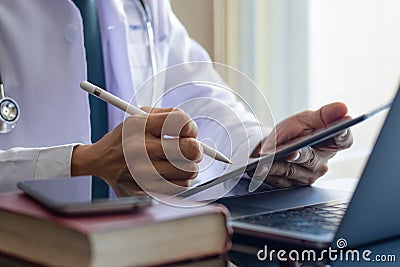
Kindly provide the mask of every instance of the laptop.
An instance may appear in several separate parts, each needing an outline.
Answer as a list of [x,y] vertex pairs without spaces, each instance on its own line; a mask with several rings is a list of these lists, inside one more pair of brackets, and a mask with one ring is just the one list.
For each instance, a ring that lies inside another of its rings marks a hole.
[[232,222],[235,232],[236,239],[239,243],[248,241],[254,244],[254,240],[267,240],[297,247],[303,247],[321,249],[331,246],[336,247],[337,240],[345,240],[347,248],[359,247],[395,237],[400,235],[400,213],[398,212],[400,203],[400,167],[398,169],[400,145],[400,89],[397,93],[356,188],[354,193],[312,187],[299,187],[221,198],[218,202],[228,207],[232,215]]

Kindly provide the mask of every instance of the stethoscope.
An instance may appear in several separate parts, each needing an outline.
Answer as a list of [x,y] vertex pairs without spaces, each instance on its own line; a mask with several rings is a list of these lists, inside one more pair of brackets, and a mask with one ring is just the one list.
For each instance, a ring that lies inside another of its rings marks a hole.
[[[146,27],[147,36],[149,44],[148,48],[150,57],[151,68],[152,76],[154,78],[157,73],[157,67],[155,47],[155,40],[153,28],[152,23],[152,16],[151,11],[149,6],[144,0],[136,1],[138,0],[134,1],[137,5],[141,13],[143,21],[143,23]],[[157,91],[158,86],[155,82],[156,79],[153,78],[152,81],[152,91],[153,89],[151,103],[155,103],[158,95]]]
[[[4,134],[8,133],[14,129],[18,120],[20,116],[20,111],[19,107],[17,103],[13,98],[5,97],[3,81],[0,72],[0,134]],[[146,30],[149,44],[149,50],[152,76],[154,77],[157,73],[157,67],[155,47],[155,42],[154,33],[152,25],[152,17],[150,8],[148,4],[142,0],[138,1],[133,1],[137,4],[142,16],[143,20],[143,24],[146,26]],[[156,90],[157,86],[153,82],[152,103],[155,103],[157,95]]]
[[12,129],[13,130],[20,116],[19,106],[15,100],[9,97],[6,97],[5,94],[4,89],[4,85],[2,79],[1,72],[0,74],[0,133],[3,134],[9,133]]

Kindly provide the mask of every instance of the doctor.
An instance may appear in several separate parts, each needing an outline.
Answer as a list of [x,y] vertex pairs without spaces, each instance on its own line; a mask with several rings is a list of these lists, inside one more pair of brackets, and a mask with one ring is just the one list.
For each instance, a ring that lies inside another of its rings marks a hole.
[[[79,89],[80,81],[87,79],[82,19],[78,9],[71,0],[36,0],[32,1],[14,0],[3,0],[0,5],[0,70],[4,84],[5,96],[13,98],[20,106],[20,117],[14,129],[7,133],[0,133],[0,192],[15,190],[17,182],[26,179],[43,179],[62,176],[94,175],[102,178],[112,186],[133,180],[125,162],[122,146],[122,124],[124,113],[108,105],[109,133],[94,144],[90,143],[90,134],[89,104],[87,94]],[[96,0],[96,4],[99,18],[106,85],[108,91],[128,101],[144,81],[152,75],[152,60],[159,71],[168,67],[187,62],[211,61],[204,49],[189,37],[187,32],[172,11],[168,0],[143,0],[152,17],[151,23],[154,34],[154,58],[149,55],[146,27],[143,27],[143,8],[138,0]],[[154,168],[164,177],[179,185],[187,185],[189,180],[196,177],[202,154],[194,138],[209,138],[214,141],[221,152],[230,153],[223,150],[225,140],[219,131],[215,131],[211,123],[201,122],[198,126],[192,121],[187,122],[180,133],[180,148],[186,159],[184,169],[177,168],[167,160],[160,144],[160,130],[169,115],[183,123],[198,110],[199,106],[188,107],[183,111],[170,108],[196,97],[207,97],[222,101],[239,114],[241,123],[245,122],[250,131],[259,131],[256,123],[239,102],[229,93],[216,92],[213,88],[204,86],[200,90],[195,87],[178,96],[165,99],[161,107],[152,111],[146,124],[141,116],[131,116],[124,124],[132,130],[132,136],[139,135],[140,126],[146,128],[146,149]],[[307,185],[312,183],[327,171],[327,162],[339,150],[349,147],[352,142],[351,132],[346,132],[315,148],[307,148],[272,166],[267,181],[274,186]],[[334,102],[316,111],[306,111],[284,120],[276,128],[278,144],[306,134],[346,115],[346,105]],[[209,116],[220,121],[226,121],[228,130],[233,132],[240,125],[216,107],[209,110]],[[257,156],[275,136],[270,136],[264,139],[249,135],[249,144],[252,148],[251,156]],[[224,164],[215,164],[203,175],[214,176],[224,170]],[[134,156],[137,139],[131,138],[127,145]],[[133,157],[135,166],[144,166],[139,155]]]

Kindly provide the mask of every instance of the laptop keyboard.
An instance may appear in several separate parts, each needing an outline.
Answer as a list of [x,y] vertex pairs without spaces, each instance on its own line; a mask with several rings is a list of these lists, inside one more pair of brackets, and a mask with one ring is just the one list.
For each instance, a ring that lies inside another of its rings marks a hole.
[[321,204],[276,212],[259,214],[238,218],[236,221],[259,225],[293,231],[317,234],[330,233],[330,232],[334,233],[337,229],[346,211],[348,203],[331,204],[325,203],[327,204]]

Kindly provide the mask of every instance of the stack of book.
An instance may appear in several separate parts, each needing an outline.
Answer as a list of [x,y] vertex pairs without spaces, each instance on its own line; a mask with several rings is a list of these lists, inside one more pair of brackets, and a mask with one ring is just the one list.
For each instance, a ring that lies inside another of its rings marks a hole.
[[157,203],[139,212],[123,214],[71,217],[62,217],[50,212],[22,193],[0,194],[0,253],[38,264],[50,266],[152,266],[171,263],[223,254],[230,248],[232,230],[229,224],[229,214],[223,206],[210,205],[194,208],[180,208]]

